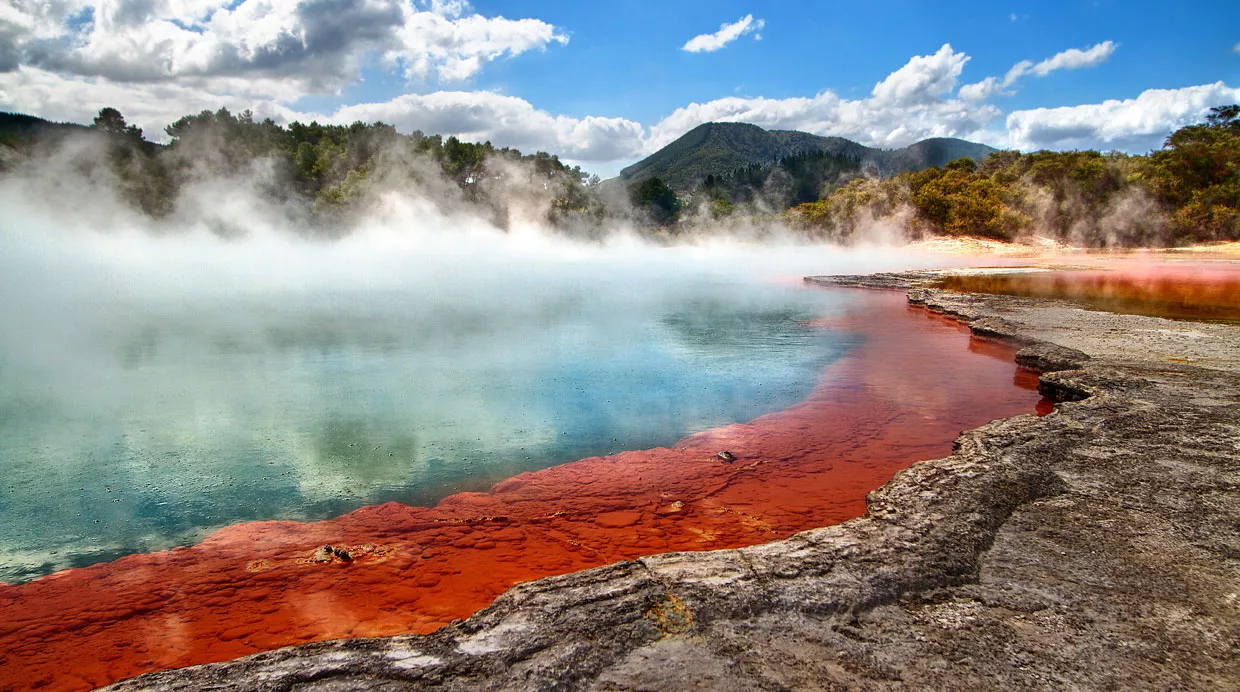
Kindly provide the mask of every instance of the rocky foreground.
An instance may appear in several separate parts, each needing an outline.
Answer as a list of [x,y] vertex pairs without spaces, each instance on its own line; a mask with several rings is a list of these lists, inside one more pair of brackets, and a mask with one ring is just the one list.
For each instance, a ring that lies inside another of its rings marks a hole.
[[470,619],[428,635],[308,644],[222,663],[147,675],[117,684],[110,689],[589,689],[593,690],[710,689],[1057,688],[1234,689],[1240,686],[1240,328],[1085,311],[1067,303],[941,292],[923,287],[932,273],[870,277],[813,277],[815,283],[907,289],[912,302],[961,318],[976,333],[1021,344],[1018,361],[1042,372],[1042,391],[1060,402],[1054,414],[1003,419],[962,434],[952,457],[915,465],[868,497],[868,516],[773,543],[735,550],[661,555],[519,585]]

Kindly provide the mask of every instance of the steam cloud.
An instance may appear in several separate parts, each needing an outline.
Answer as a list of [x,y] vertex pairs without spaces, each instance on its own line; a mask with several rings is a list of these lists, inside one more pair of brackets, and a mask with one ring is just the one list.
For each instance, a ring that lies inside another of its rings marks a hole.
[[[310,229],[303,209],[269,193],[281,184],[261,162],[232,179],[214,175],[208,156],[168,216],[156,220],[132,208],[117,190],[125,183],[105,166],[82,165],[103,153],[85,139],[74,141],[0,179],[0,393],[0,426],[37,433],[41,447],[33,451],[11,434],[0,450],[14,500],[0,554],[8,582],[132,551],[166,547],[243,517],[263,518],[277,491],[291,487],[316,517],[388,497],[382,489],[422,478],[433,484],[455,449],[535,447],[560,434],[530,402],[504,398],[514,373],[556,378],[544,333],[597,350],[601,359],[623,347],[640,369],[644,335],[667,314],[736,310],[748,315],[787,308],[791,286],[808,273],[854,273],[942,263],[941,259],[874,246],[811,245],[778,227],[744,221],[722,237],[692,236],[675,245],[650,239],[616,219],[601,237],[576,237],[542,223],[546,189],[506,187],[503,218],[460,197],[456,185],[427,167],[378,185],[335,233]],[[739,368],[725,332],[703,347],[685,344],[685,353]],[[588,392],[599,416],[614,416],[621,430],[647,426],[651,420],[606,407],[604,394]],[[402,429],[396,408],[441,426],[434,443]],[[285,430],[289,405],[323,412],[312,431]],[[483,385],[476,397],[444,397],[460,377]],[[346,368],[328,387],[312,374],[324,368]],[[479,470],[480,482],[512,471]],[[88,434],[61,431],[86,420]],[[221,515],[221,496],[240,507]],[[254,368],[235,371],[238,353]],[[302,368],[306,358],[328,360]],[[719,421],[687,421],[702,428]]]

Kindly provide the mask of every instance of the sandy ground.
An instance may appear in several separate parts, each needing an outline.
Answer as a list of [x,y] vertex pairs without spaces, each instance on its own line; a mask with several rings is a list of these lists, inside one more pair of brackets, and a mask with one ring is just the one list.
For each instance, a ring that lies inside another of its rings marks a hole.
[[1240,241],[1221,243],[1208,243],[1179,248],[1140,249],[1127,251],[1107,252],[1074,247],[1049,238],[1035,236],[1025,241],[1013,243],[974,237],[940,237],[924,239],[909,243],[907,247],[913,250],[954,256],[1044,259],[1063,259],[1066,254],[1078,262],[1083,258],[1094,258],[1099,260],[1114,259],[1118,257],[1145,256],[1152,255],[1165,258],[1188,257],[1195,259],[1240,259]]
[[1048,238],[1036,237],[1025,243],[1012,243],[983,238],[969,237],[936,237],[914,241],[907,246],[910,250],[936,253],[955,256],[1021,258],[1037,258],[1067,252],[1081,251]]
[[1205,244],[1195,245],[1184,248],[1175,248],[1166,250],[1167,253],[1174,254],[1218,255],[1223,257],[1240,259],[1240,241]]

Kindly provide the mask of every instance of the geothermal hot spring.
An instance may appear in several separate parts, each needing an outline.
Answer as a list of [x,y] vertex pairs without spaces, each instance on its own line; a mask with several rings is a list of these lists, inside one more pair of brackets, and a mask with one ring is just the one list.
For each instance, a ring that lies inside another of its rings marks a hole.
[[621,236],[602,245],[575,243],[523,227],[504,234],[483,223],[410,206],[337,240],[307,239],[275,221],[220,230],[206,221],[152,226],[117,213],[102,222],[71,209],[49,211],[7,191],[0,235],[0,581],[0,688],[86,689],[151,670],[215,661],[308,640],[430,631],[478,610],[516,582],[665,551],[725,548],[768,541],[863,514],[865,494],[914,461],[947,456],[959,431],[999,418],[1036,410],[1035,375],[1017,370],[1008,349],[972,338],[964,327],[907,305],[902,293],[804,287],[802,275],[890,270],[945,262],[886,249],[856,250],[736,241],[659,248]]

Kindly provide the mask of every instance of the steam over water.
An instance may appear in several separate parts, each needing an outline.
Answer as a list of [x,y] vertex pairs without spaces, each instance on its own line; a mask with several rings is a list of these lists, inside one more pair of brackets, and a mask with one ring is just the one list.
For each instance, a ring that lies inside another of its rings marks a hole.
[[805,396],[822,368],[858,344],[856,336],[809,325],[810,320],[839,314],[848,298],[799,287],[801,274],[888,269],[911,261],[878,253],[737,242],[659,249],[620,237],[604,246],[555,240],[528,228],[504,234],[468,217],[450,218],[406,206],[338,241],[306,240],[277,224],[231,227],[227,240],[206,223],[148,229],[122,215],[100,221],[26,202],[10,185],[0,197],[0,309],[0,580],[19,582],[59,569],[195,541],[211,529],[245,520],[322,518],[387,500],[426,504],[457,490],[481,490],[505,476],[589,456],[669,444],[688,433],[778,410]]

